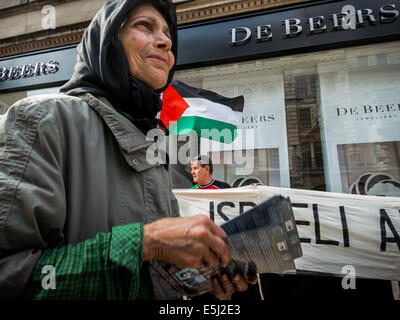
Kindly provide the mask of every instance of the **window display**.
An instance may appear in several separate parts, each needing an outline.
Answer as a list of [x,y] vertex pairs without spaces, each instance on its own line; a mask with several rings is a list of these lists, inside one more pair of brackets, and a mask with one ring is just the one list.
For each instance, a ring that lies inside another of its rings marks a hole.
[[[253,130],[255,144],[251,149],[243,146],[240,134],[231,146],[201,139],[200,153],[210,154],[213,159],[222,161],[216,167],[215,176],[235,186],[252,183],[303,189],[350,193],[393,196],[400,196],[400,41],[380,44],[326,51],[194,69],[178,71],[175,78],[195,87],[211,90],[228,97],[243,95],[245,103],[241,120],[241,130]],[[232,159],[228,151],[252,149],[252,169],[224,160]]]
[[[200,153],[210,155],[216,168],[215,177],[236,186],[247,184],[251,182],[279,186],[290,187],[286,118],[283,75],[281,69],[274,66],[270,68],[265,64],[260,66],[253,62],[242,64],[235,64],[228,66],[206,68],[199,76],[198,70],[192,70],[178,72],[177,79],[192,86],[210,90],[227,97],[243,95],[245,103],[239,126],[238,135],[232,144],[225,144],[201,138],[200,143]],[[268,67],[268,72],[263,71]]]
[[[321,128],[327,185],[328,191],[357,193],[362,194],[380,193],[386,190],[392,195],[400,196],[400,192],[388,187],[398,184],[400,171],[399,153],[400,133],[400,47],[387,44],[378,46],[371,46],[369,50],[349,50],[345,52],[343,61],[337,61],[319,63],[317,67],[319,76],[320,94],[320,106],[322,123]],[[369,185],[366,189],[360,185],[367,182],[363,180],[381,175],[385,176],[387,181],[384,187],[379,187],[381,191],[376,190],[377,186]]]
[[61,87],[51,87],[53,88],[48,88],[35,90],[25,91],[19,91],[7,93],[4,93],[0,94],[0,114],[4,114],[8,109],[11,105],[18,101],[27,97],[41,94],[45,94],[58,93],[60,88]]

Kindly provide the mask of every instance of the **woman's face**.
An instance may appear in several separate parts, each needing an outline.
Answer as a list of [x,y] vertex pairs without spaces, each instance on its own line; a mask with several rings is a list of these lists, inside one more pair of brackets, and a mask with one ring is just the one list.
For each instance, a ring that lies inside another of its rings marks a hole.
[[169,28],[167,23],[161,14],[151,5],[145,4],[134,8],[127,17],[126,21],[120,31],[118,35],[128,60],[129,64],[129,73],[135,78],[143,82],[155,90],[162,88],[166,85],[168,79],[169,73],[175,62],[175,58],[171,50],[172,46],[172,42]]

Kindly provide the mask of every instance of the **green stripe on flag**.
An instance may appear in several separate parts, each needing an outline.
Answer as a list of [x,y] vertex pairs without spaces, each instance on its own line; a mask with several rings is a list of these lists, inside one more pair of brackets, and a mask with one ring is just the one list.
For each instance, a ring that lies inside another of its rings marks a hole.
[[193,134],[193,130],[199,136],[212,140],[221,142],[226,143],[232,143],[237,136],[237,126],[233,124],[212,119],[195,116],[187,116],[189,117],[182,116],[178,121],[171,125],[168,129],[171,134]]

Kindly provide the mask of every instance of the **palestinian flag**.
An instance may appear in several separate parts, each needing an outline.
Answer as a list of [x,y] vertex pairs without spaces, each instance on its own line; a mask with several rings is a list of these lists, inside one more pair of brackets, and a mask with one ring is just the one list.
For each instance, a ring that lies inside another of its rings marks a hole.
[[243,110],[244,102],[243,96],[232,98],[228,98],[207,90],[199,89],[191,87],[179,81],[174,80],[168,88],[164,91],[162,99],[163,105],[160,115],[160,119],[167,128],[171,134],[189,134],[195,132],[201,137],[226,143],[231,143],[236,137],[240,116]]

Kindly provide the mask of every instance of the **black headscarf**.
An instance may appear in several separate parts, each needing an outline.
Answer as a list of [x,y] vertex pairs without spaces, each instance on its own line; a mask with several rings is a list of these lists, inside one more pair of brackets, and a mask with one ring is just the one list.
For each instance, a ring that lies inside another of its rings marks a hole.
[[60,91],[70,95],[78,96],[83,93],[89,93],[107,98],[116,108],[130,115],[129,117],[136,126],[145,133],[156,126],[156,115],[161,109],[161,101],[159,95],[169,84],[172,80],[175,69],[174,65],[170,72],[166,86],[159,90],[154,90],[142,82],[129,75],[129,63],[118,35],[121,26],[128,14],[132,9],[142,4],[151,4],[159,11],[166,21],[170,30],[172,41],[172,51],[175,57],[175,64],[177,60],[177,26],[175,6],[170,0],[112,0],[105,3],[103,7],[95,16],[86,30],[78,47],[78,55],[73,76],[70,81],[63,86]]

